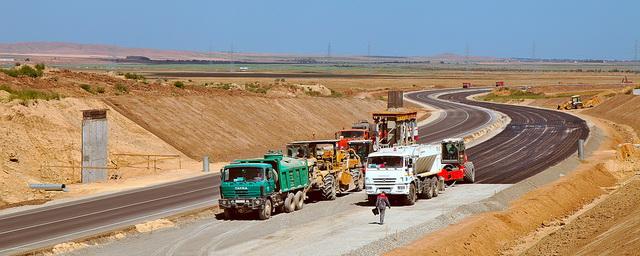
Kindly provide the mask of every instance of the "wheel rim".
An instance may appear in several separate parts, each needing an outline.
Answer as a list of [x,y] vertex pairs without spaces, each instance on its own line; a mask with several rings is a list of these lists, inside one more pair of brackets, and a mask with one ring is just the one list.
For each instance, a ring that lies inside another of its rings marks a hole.
[[268,219],[271,215],[271,202],[269,201],[268,200],[265,206],[265,215]]

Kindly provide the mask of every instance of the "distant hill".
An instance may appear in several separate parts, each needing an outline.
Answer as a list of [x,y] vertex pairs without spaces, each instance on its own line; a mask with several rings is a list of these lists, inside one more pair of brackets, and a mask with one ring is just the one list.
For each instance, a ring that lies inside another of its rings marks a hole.
[[130,48],[110,45],[57,42],[21,42],[17,43],[0,43],[0,55],[19,55],[76,58],[95,59],[118,59],[122,61],[140,61],[147,57],[151,61],[195,60],[200,61],[225,61],[275,63],[312,63],[335,62],[367,62],[404,63],[437,61],[454,62],[461,62],[466,60],[475,61],[494,61],[498,58],[470,56],[469,58],[451,53],[446,53],[432,56],[334,56],[330,58],[320,55],[306,55],[259,53],[243,53],[213,52],[209,53],[193,51],[138,48]]

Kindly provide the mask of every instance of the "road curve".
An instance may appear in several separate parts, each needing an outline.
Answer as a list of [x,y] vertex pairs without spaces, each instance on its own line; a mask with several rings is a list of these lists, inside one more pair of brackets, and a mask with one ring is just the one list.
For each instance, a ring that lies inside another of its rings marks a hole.
[[[160,218],[182,211],[199,207],[214,205],[219,194],[219,179],[212,174],[181,181],[73,202],[44,207],[32,210],[0,216],[0,254],[18,253],[106,231],[152,219]],[[470,102],[463,98],[476,92],[461,91],[451,95],[443,97],[466,104],[498,110],[510,116],[513,124],[497,136],[471,149],[469,153],[478,169],[477,175],[478,181],[485,183],[506,183],[515,182],[532,175],[575,152],[575,141],[579,138],[586,138],[588,131],[584,122],[570,115],[551,111],[486,103]],[[486,110],[434,99],[429,95],[445,91],[412,93],[407,97],[445,110],[443,117],[435,122],[420,127],[421,143],[435,142],[447,137],[457,136],[467,131],[476,129],[489,121],[491,117]],[[561,140],[560,146],[551,145]]]

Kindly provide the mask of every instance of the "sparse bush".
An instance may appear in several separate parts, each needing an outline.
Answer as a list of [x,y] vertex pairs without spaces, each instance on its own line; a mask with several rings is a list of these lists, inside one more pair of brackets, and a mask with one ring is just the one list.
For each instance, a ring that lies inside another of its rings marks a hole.
[[323,95],[320,92],[316,91],[305,91],[305,95],[306,95],[314,97],[318,97]]
[[96,89],[96,92],[100,94],[102,94],[106,92],[105,88],[100,86],[99,85]]
[[2,69],[0,69],[0,72],[2,72],[12,77],[23,77],[23,76],[35,78],[43,76],[43,72],[44,71],[35,69],[27,65],[23,65],[19,67],[21,68]]
[[330,89],[331,93],[330,96],[333,97],[343,97],[343,94],[339,92],[332,89]]
[[59,94],[54,92],[34,90],[31,89],[15,90],[5,85],[0,86],[0,90],[4,90],[10,94],[9,100],[17,99],[22,101],[20,102],[24,105],[32,100],[38,101],[36,100],[59,100],[62,96]]
[[129,91],[127,86],[123,84],[116,84],[115,87],[116,91],[117,89],[118,94],[127,94]]
[[146,79],[143,75],[132,73],[128,73],[128,72],[124,74],[124,76],[126,79],[137,80],[142,80]]
[[175,87],[182,89],[186,86],[185,85],[182,81],[175,81],[174,84]]
[[37,64],[36,63],[35,68],[36,70],[43,71],[45,68],[45,64],[41,63]]
[[85,84],[81,84],[80,87],[81,88],[87,92],[92,93],[90,94],[94,94],[94,92],[91,86],[92,85]]

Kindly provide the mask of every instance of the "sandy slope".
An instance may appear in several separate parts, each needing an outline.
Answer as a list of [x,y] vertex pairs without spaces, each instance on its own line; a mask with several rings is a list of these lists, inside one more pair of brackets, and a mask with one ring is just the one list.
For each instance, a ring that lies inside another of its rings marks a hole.
[[231,160],[236,158],[261,155],[269,149],[283,149],[286,142],[297,140],[305,140],[314,138],[321,139],[333,138],[333,133],[342,128],[348,128],[354,121],[370,119],[370,112],[384,108],[384,104],[380,101],[343,98],[325,98],[319,97],[297,98],[269,98],[249,96],[228,97],[217,97],[198,96],[194,97],[114,97],[106,100],[113,108],[164,140],[192,158],[199,159],[206,154],[212,156],[215,161]]

